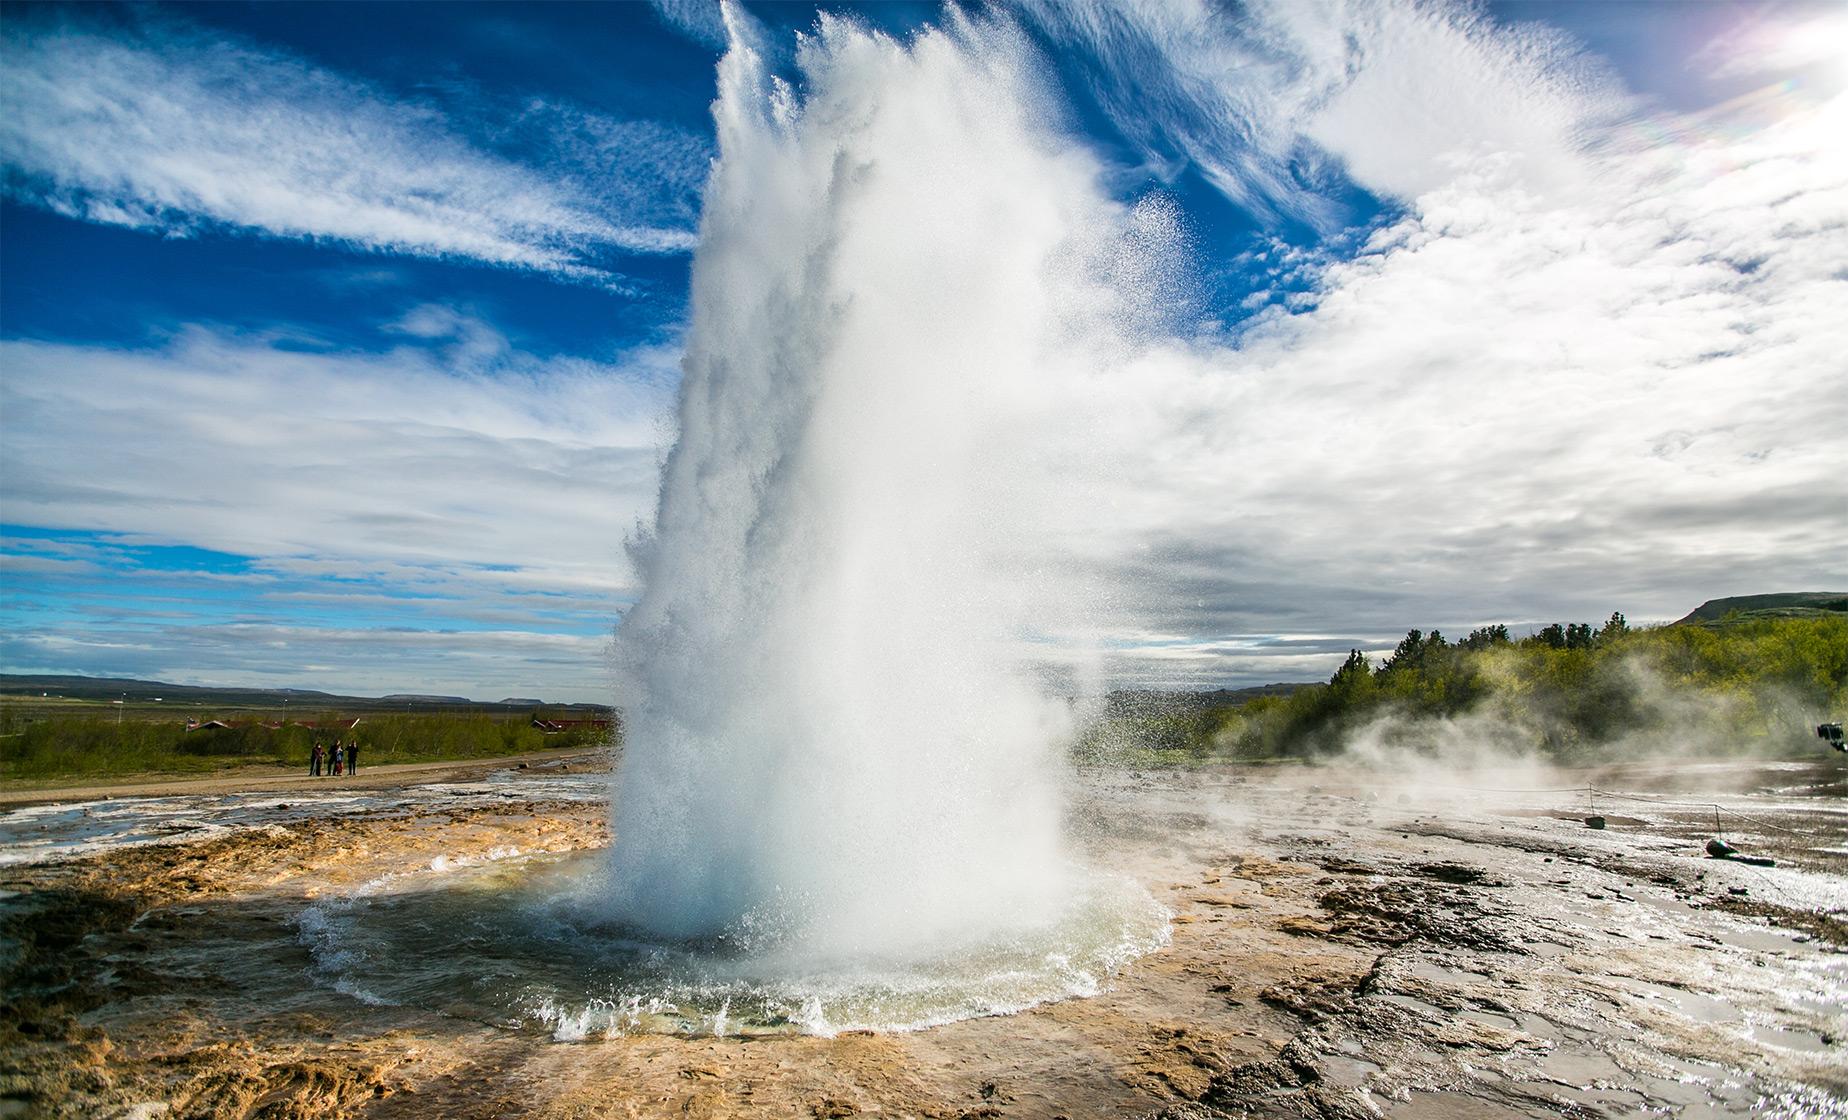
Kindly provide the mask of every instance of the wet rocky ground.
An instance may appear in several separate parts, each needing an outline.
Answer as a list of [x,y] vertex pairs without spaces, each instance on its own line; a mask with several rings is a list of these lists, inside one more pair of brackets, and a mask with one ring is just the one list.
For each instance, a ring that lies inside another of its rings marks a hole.
[[[0,1116],[107,1117],[1103,1117],[1848,1116],[1848,812],[1838,759],[1813,762],[1659,767],[1561,775],[1449,775],[1412,784],[1393,774],[1248,770],[1092,772],[1073,783],[1073,842],[1091,862],[1135,876],[1174,912],[1171,944],[1128,965],[1101,995],[909,1033],[728,1037],[633,1034],[559,1042],[554,1031],[422,1006],[378,1005],[317,971],[301,927],[310,909],[395,874],[606,845],[601,775],[534,770],[351,797],[223,797],[39,807],[0,815]],[[1771,867],[1705,858],[1702,845],[1717,832]]]

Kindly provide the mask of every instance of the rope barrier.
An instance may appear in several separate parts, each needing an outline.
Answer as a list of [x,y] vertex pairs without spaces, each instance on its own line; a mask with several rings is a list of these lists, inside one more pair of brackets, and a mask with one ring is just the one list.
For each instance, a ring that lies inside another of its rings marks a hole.
[[1626,800],[1677,808],[1700,809],[1713,809],[1717,814],[1722,813],[1767,828],[1795,835],[1806,835],[1803,830],[1791,828],[1744,813],[1716,802],[1679,800],[1653,795],[1647,795],[1609,789],[1588,784],[1584,786],[1545,788],[1510,788],[1451,786],[1426,787],[1461,792],[1524,795],[1582,793],[1594,800],[1600,796],[1620,800]]
[[[1542,789],[1499,789],[1484,787],[1434,787],[1456,791],[1526,795],[1535,794],[1585,793],[1588,797],[1595,812],[1595,798],[1601,794],[1609,798],[1634,801],[1669,807],[1701,809],[1712,808],[1715,814],[1715,832],[1724,836],[1719,814],[1724,813],[1761,826],[1796,835],[1805,835],[1800,831],[1730,809],[1716,802],[1684,802],[1656,796],[1605,789],[1588,783],[1586,786]],[[1733,865],[1745,867],[1757,874],[1761,885],[1769,887],[1787,904],[1795,904],[1765,868],[1743,861],[1726,861]]]
[[1795,835],[1806,835],[1802,830],[1791,828],[1738,811],[1716,802],[1705,802],[1681,801],[1662,797],[1599,789],[1598,793],[1621,800],[1629,800],[1670,807],[1697,809],[1713,808],[1716,815],[1716,832],[1719,828],[1718,815],[1722,813],[1767,828]]
[[1794,906],[1798,905],[1785,890],[1782,886],[1777,883],[1766,868],[1749,863],[1741,863],[1734,861],[1725,861],[1737,866],[1743,866],[1758,874],[1762,886],[1769,886],[1785,904]]
[[1443,786],[1438,788],[1467,792],[1515,794],[1584,793],[1592,787],[1586,786],[1564,787],[1556,789],[1505,789],[1478,787]]
[[[1456,792],[1521,795],[1584,794],[1591,800],[1594,811],[1596,797],[1633,801],[1673,808],[1696,809],[1712,809],[1715,813],[1715,832],[1724,832],[1718,816],[1724,814],[1769,829],[1797,836],[1808,835],[1803,830],[1792,828],[1733,809],[1716,802],[1686,801],[1608,789],[1589,784],[1584,786],[1539,788],[1504,788],[1443,785],[1423,788]],[[1322,786],[1326,789],[1362,789],[1367,787],[1347,785]]]
[[[1586,794],[1595,813],[1595,798],[1600,795],[1617,800],[1626,800],[1672,808],[1703,809],[1711,808],[1715,814],[1715,832],[1723,835],[1720,819],[1722,813],[1771,829],[1799,836],[1806,835],[1802,830],[1791,828],[1731,809],[1716,802],[1681,801],[1663,797],[1606,789],[1588,783],[1584,786],[1510,789],[1506,788],[1455,786],[1429,786],[1424,788],[1461,792],[1521,795]],[[1787,905],[1797,905],[1765,868],[1743,861],[1725,861],[1731,865],[1745,867],[1757,874],[1761,885],[1771,888]],[[1369,787],[1349,785],[1324,785],[1321,789],[1365,789]]]

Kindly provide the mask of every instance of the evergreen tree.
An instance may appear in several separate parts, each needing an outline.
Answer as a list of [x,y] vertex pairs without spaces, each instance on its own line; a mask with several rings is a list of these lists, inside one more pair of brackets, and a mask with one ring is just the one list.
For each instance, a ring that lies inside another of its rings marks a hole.
[[1382,663],[1375,676],[1386,676],[1396,672],[1414,668],[1422,663],[1426,650],[1427,640],[1421,630],[1413,629],[1397,644],[1392,654]]
[[1329,682],[1330,686],[1339,689],[1350,686],[1357,678],[1369,676],[1371,672],[1370,661],[1360,649],[1351,649],[1347,659],[1331,678]]
[[1508,629],[1504,623],[1474,629],[1467,637],[1458,643],[1459,648],[1473,652],[1479,652],[1497,646],[1510,644]]
[[1596,634],[1596,641],[1601,644],[1606,643],[1627,634],[1630,628],[1624,615],[1620,612],[1613,612],[1605,624]]

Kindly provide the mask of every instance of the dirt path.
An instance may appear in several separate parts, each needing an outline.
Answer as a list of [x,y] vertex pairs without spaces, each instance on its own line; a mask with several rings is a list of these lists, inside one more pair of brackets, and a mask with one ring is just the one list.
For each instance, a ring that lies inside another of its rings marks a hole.
[[411,781],[420,782],[469,780],[495,770],[525,764],[532,766],[603,762],[608,753],[603,747],[581,750],[552,750],[492,758],[362,766],[359,776],[312,777],[301,771],[237,771],[201,777],[166,777],[146,775],[103,784],[67,785],[52,783],[7,783],[0,791],[0,805],[12,806],[176,794],[218,794],[260,791],[363,789],[390,788]]

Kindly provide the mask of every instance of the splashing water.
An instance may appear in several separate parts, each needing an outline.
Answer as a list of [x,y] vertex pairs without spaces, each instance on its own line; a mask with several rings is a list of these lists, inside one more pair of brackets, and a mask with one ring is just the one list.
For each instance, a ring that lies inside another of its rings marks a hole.
[[1135,313],[1108,281],[1124,268],[1123,231],[1139,222],[1096,190],[1096,165],[1041,127],[1048,103],[1026,77],[1026,47],[1004,28],[958,22],[904,45],[830,18],[797,51],[806,97],[767,72],[762,53],[736,15],[715,111],[721,152],[706,197],[681,398],[680,437],[666,464],[654,535],[633,550],[647,589],[617,635],[628,723],[614,811],[613,885],[619,917],[657,935],[801,947],[814,958],[903,957],[1048,923],[1074,888],[1060,844],[1056,757],[1065,717],[1026,668],[1024,637],[1045,633],[1056,598],[1047,576],[1022,567],[1051,486],[1034,408],[1111,345]]
[[311,953],[316,977],[335,990],[372,1006],[414,1006],[468,1020],[542,1032],[561,1042],[579,1042],[638,1032],[719,1036],[917,1029],[973,1016],[1013,1012],[1053,999],[1095,993],[1121,965],[1167,941],[1166,915],[1147,894],[1122,881],[1094,875],[1077,882],[1057,921],[1021,937],[999,937],[902,962],[876,958],[815,966],[800,953],[730,952],[712,945],[637,938],[602,918],[606,877],[598,871],[599,853],[491,855],[483,859],[433,862],[429,870],[391,875],[306,909],[297,921],[298,940]]

